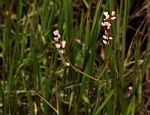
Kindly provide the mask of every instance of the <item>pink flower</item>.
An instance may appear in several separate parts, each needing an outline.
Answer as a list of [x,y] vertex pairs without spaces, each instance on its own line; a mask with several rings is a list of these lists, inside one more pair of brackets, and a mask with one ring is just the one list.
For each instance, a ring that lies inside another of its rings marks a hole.
[[54,36],[56,36],[60,35],[59,32],[59,30],[54,30],[56,31],[53,31]]
[[115,11],[112,11],[111,16],[115,16]]
[[108,35],[108,31],[106,29],[105,31],[105,35]]
[[59,40],[59,38],[58,37],[54,37],[54,39],[57,43]]
[[108,22],[107,29],[109,30],[111,26],[110,22],[109,24]]
[[58,49],[61,54],[64,54],[65,50],[66,41],[65,40],[61,40],[61,35],[59,34],[59,30],[54,30],[56,31],[53,31],[55,43],[56,48]]
[[103,22],[101,22],[101,26],[102,25],[104,29],[105,35],[101,36],[103,37],[103,43],[106,45],[108,45],[110,40],[111,40],[114,38],[109,35],[111,35],[110,31],[111,27],[111,22],[116,19],[115,12],[116,11],[112,11],[110,16],[108,13],[109,12],[105,12],[103,13],[105,17]]
[[109,23],[111,22],[101,22],[101,25],[105,27],[108,26],[112,25]]
[[103,13],[105,17],[109,17],[109,16],[108,12],[105,12]]
[[105,20],[106,20],[110,18],[110,14],[109,16],[108,12],[105,12],[103,13],[105,17],[104,21]]
[[115,16],[110,18],[111,20],[115,20],[117,18]]

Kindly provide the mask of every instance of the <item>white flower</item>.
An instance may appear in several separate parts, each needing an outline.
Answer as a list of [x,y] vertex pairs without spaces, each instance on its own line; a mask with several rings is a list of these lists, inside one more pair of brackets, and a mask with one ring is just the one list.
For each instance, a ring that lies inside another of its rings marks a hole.
[[113,38],[114,37],[109,37],[109,40],[112,40]]
[[57,43],[59,40],[59,38],[58,37],[54,37],[54,39]]
[[104,16],[108,17],[107,16],[109,15],[107,11],[102,13],[105,15]]
[[62,46],[58,43],[55,44],[56,48],[58,48],[58,49]]
[[55,30],[54,32],[53,30],[53,34],[56,36],[59,36],[60,34],[59,35],[59,30]]
[[60,49],[59,52],[60,54],[64,54],[65,50],[64,52],[64,49]]
[[111,16],[115,16],[115,11],[112,11]]
[[104,37],[102,38],[107,39],[107,36],[105,35],[102,36]]
[[66,42],[64,39],[62,42],[62,48],[65,48]]
[[110,22],[109,24],[108,22],[107,29],[109,30],[111,26]]
[[103,37],[103,43],[106,45],[108,45],[111,39],[112,41],[113,37],[110,36],[110,35],[111,21],[116,19],[115,12],[116,11],[112,11],[111,13],[111,17],[108,12],[104,12],[103,15],[104,13],[105,18],[103,22],[101,22],[101,24],[103,27],[105,31],[105,35],[101,36]]
[[106,45],[109,43],[105,40],[103,40],[103,43]]
[[101,22],[101,25],[104,26],[110,26],[111,25],[110,22]]
[[132,86],[130,86],[127,88],[131,91],[133,89]]
[[108,15],[108,11],[102,13],[105,15]]
[[110,15],[109,16],[108,12],[105,12],[103,13],[105,17],[104,21],[105,20],[109,19]]
[[105,26],[105,23],[103,22],[100,23],[102,24],[100,25]]
[[105,20],[106,20],[110,18],[110,14],[109,16],[108,12],[105,12],[103,13],[105,17],[104,21]]
[[66,62],[66,66],[69,67],[70,65],[70,63]]
[[117,18],[114,16],[110,18],[112,19],[110,20],[115,20]]

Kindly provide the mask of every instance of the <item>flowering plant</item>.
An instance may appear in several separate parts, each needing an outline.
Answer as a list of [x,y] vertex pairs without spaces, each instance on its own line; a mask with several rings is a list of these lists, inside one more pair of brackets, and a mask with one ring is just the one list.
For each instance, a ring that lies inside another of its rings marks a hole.
[[111,40],[114,38],[110,36],[110,34],[111,22],[116,19],[115,13],[116,15],[115,11],[112,11],[111,15],[108,14],[108,12],[105,12],[103,13],[105,17],[103,21],[104,22],[101,22],[102,27],[103,26],[105,33],[105,35],[103,35],[103,43],[106,45],[108,45],[110,40]]
[[61,36],[59,32],[59,30],[55,30],[54,32],[53,30],[55,44],[56,47],[62,55],[63,53],[64,55],[66,42],[65,40],[61,40]]

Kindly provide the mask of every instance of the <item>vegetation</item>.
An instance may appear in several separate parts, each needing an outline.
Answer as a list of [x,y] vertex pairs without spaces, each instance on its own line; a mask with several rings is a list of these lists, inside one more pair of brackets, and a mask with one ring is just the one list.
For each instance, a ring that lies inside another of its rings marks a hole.
[[[147,101],[149,98],[146,88],[150,82],[150,69],[147,69],[149,64],[150,54],[150,26],[149,22],[150,18],[150,0],[145,0],[141,1],[137,0],[109,0],[49,0],[22,0],[0,0],[0,50],[0,64],[0,114],[9,115],[14,115],[19,114],[24,115],[28,114],[49,115],[120,115],[149,114],[149,108],[150,102]],[[115,10],[116,19],[111,22],[110,33],[113,39],[108,44],[103,42],[104,34],[106,29],[101,24],[105,18],[103,13],[107,11],[110,13]],[[53,33],[55,30],[59,30],[61,38],[60,45],[65,44],[65,47],[61,46],[66,51],[63,53],[59,52],[61,49],[55,47],[56,42]]]

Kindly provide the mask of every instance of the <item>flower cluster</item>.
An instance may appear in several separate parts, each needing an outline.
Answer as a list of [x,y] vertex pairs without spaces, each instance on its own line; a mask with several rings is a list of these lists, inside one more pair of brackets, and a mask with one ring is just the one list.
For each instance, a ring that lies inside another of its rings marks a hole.
[[112,21],[116,19],[116,18],[115,14],[116,16],[115,11],[112,11],[111,15],[108,14],[108,12],[105,12],[103,13],[105,17],[103,21],[104,22],[101,22],[102,27],[103,26],[105,33],[105,35],[103,35],[103,43],[106,45],[108,45],[110,40],[114,38],[110,36],[110,32],[111,22]]
[[59,32],[59,30],[55,30],[54,32],[53,30],[55,44],[56,47],[62,55],[63,53],[64,55],[66,42],[65,40],[61,40],[61,36]]

